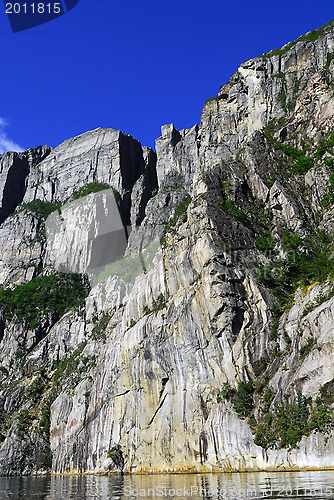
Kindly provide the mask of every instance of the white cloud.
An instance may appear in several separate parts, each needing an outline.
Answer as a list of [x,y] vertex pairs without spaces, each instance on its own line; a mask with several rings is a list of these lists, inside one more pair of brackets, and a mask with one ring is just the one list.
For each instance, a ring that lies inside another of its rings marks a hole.
[[7,123],[4,119],[0,117],[0,154],[6,151],[22,151],[25,149],[13,141],[8,137],[6,132],[5,129],[7,125]]

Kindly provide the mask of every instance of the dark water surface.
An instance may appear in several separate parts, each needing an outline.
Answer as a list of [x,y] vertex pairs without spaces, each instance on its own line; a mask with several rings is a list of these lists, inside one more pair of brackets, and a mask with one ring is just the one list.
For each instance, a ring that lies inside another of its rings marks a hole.
[[334,499],[334,471],[321,471],[323,472],[245,473],[184,474],[114,476],[83,476],[0,478],[0,500],[19,500],[23,499],[42,500],[84,500],[163,499],[192,499],[196,500],[223,499],[259,499],[268,498],[316,499]]

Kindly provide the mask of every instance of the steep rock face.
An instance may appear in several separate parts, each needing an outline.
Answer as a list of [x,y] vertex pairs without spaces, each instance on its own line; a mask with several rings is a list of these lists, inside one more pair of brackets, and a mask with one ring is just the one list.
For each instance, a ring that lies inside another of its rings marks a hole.
[[[3,188],[8,184],[12,175],[23,186],[15,192],[19,198],[11,197],[11,209],[6,211],[5,218],[14,211],[19,202],[24,202],[0,227],[0,237],[2,252],[0,264],[1,283],[5,285],[16,282],[29,281],[35,274],[37,269],[46,265],[51,265],[59,270],[86,272],[88,268],[94,268],[105,265],[124,253],[131,224],[135,230],[145,215],[146,205],[157,185],[155,166],[156,162],[156,155],[150,148],[142,148],[137,140],[119,131],[98,129],[65,142],[51,152],[50,148],[36,148],[23,153],[5,153],[2,157],[4,168]],[[91,194],[87,200],[73,201],[71,195],[91,183],[104,184],[113,188],[101,195]],[[46,233],[44,227],[47,216],[40,212],[39,206],[33,206],[34,200],[41,201],[42,207],[68,200],[67,204],[62,205],[63,215],[55,211],[46,222]],[[56,230],[57,237],[55,242],[55,227],[59,224],[63,227]],[[102,246],[107,247],[107,254],[103,255]],[[26,169],[21,171],[18,166],[26,165]],[[8,172],[11,161],[14,166]],[[98,227],[93,225],[98,219]],[[68,252],[70,248],[78,250]],[[29,171],[29,164],[33,166]],[[24,194],[25,182],[27,186]]]
[[[198,441],[210,411],[217,406],[215,399],[223,382],[253,373],[253,362],[265,354],[267,341],[265,333],[255,338],[251,332],[263,332],[268,321],[265,301],[254,282],[236,271],[231,265],[227,271],[224,262],[215,262],[214,244],[206,232],[195,242],[184,226],[180,231],[177,245],[162,257],[158,252],[153,268],[146,274],[138,277],[130,293],[124,298],[121,312],[115,313],[111,321],[116,325],[109,329],[107,344],[102,346],[96,369],[104,377],[97,377],[90,388],[87,405],[75,403],[66,395],[57,400],[51,427],[51,444],[56,470],[60,472],[72,472],[76,470],[103,471],[109,450],[119,442],[123,451],[126,470],[134,472],[153,470],[205,470],[210,464],[201,466],[199,460]],[[160,292],[167,298],[160,305],[160,310],[143,315],[145,304],[151,311]],[[83,388],[79,386],[75,392],[75,401],[82,401]],[[69,460],[73,439],[76,444],[77,454]],[[258,307],[253,306],[253,295],[257,295]]]
[[[14,316],[8,316],[8,304],[1,302],[0,341],[0,410],[3,417],[0,432],[0,474],[31,473],[52,467],[54,473],[267,470],[334,467],[333,429],[313,422],[293,444],[269,441],[275,408],[286,408],[299,398],[305,412],[333,411],[334,326],[333,277],[333,138],[334,38],[329,26],[318,39],[297,41],[280,50],[243,63],[227,84],[205,104],[200,125],[178,132],[172,124],[163,126],[155,153],[119,131],[98,129],[70,140],[57,147],[28,175],[24,204],[1,224],[2,257],[0,275],[2,285],[13,287],[51,269],[90,273],[92,288],[82,308],[68,312],[57,321],[48,315],[32,332]],[[73,194],[91,183],[105,183],[112,188],[73,201]],[[30,203],[36,200],[58,207],[45,222]],[[235,399],[241,385],[253,382],[251,398]],[[103,252],[114,244],[120,249],[105,256]],[[114,235],[106,246],[105,235]]]
[[41,236],[41,223],[35,215],[26,210],[23,210],[10,216],[0,226],[1,257],[0,264],[0,271],[1,283],[5,286],[31,280],[35,274],[35,270],[42,265],[43,245],[43,239]]
[[176,130],[173,124],[163,126],[161,130],[163,136],[156,140],[156,148],[158,160],[157,163],[157,175],[160,186],[170,171],[176,171],[185,177],[185,183],[191,185],[194,175],[200,164],[199,151],[200,140],[199,142],[198,126],[196,125],[190,130],[185,129],[180,132]]
[[109,129],[97,129],[66,141],[53,150],[46,160],[39,164],[37,169],[29,176],[24,201],[28,202],[34,199],[39,199],[51,202],[58,201],[63,202],[69,198],[73,192],[92,182],[106,183],[114,188],[122,195],[130,191],[134,183],[144,171],[144,162],[142,149],[139,142],[131,137],[117,130]]
[[22,201],[25,193],[25,180],[31,168],[35,166],[41,161],[50,153],[51,149],[47,146],[43,147],[39,146],[33,149],[30,149],[22,153],[8,152],[0,155],[0,223],[2,223],[15,209]]
[[[302,298],[302,290],[296,291],[295,302],[289,312],[282,317],[280,325],[281,332],[285,331],[292,343],[292,349],[273,378],[272,383],[277,393],[277,398],[288,397],[294,390],[299,389],[307,396],[311,396],[319,392],[320,387],[334,379],[334,337],[333,298],[323,300],[331,289],[332,283],[328,282],[323,285],[317,284]],[[301,348],[305,347],[309,338],[313,340],[315,348],[304,356],[300,354]],[[282,351],[286,347],[282,337]]]
[[[309,84],[316,90],[311,99],[300,103],[296,110],[298,119],[298,108],[305,117],[307,109],[313,100],[318,101],[321,93],[319,87],[315,82],[309,83],[310,77],[325,67],[327,60],[327,54],[331,54],[334,49],[334,34],[330,32],[314,41],[299,41],[289,49],[271,57],[260,57],[244,62],[232,76],[229,82],[220,88],[217,97],[209,99],[205,104],[202,114],[203,143],[206,147],[213,142],[222,143],[222,154],[234,153],[253,132],[261,130],[271,119],[284,116],[284,105],[290,102],[292,106],[296,98],[305,85]],[[326,106],[321,109],[321,116],[333,115]],[[312,118],[318,118],[317,114],[312,111]]]
[[254,438],[248,425],[243,421],[239,419],[233,409],[229,406],[222,405],[211,413],[205,427],[207,447],[206,452],[206,462],[212,462],[214,471],[222,470],[227,471],[285,470],[314,469],[332,469],[333,457],[333,436],[328,437],[320,433],[315,433],[307,438],[303,437],[297,449],[271,450],[266,450],[254,444]]

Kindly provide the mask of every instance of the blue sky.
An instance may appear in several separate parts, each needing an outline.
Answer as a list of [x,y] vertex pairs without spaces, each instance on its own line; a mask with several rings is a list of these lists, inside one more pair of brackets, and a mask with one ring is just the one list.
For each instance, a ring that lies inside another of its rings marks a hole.
[[80,0],[77,6],[65,15],[47,24],[25,31],[13,34],[2,3],[0,9],[1,82],[0,87],[0,149],[27,148],[47,144],[54,147],[66,139],[100,126],[120,129],[140,140],[142,144],[154,147],[154,141],[160,134],[161,125],[173,122],[178,129],[188,128],[199,122],[204,100],[214,95],[243,61],[283,45],[308,31],[326,23],[334,16],[333,2],[328,0],[315,1],[283,0],[279,2],[237,0],[231,1],[219,0]]

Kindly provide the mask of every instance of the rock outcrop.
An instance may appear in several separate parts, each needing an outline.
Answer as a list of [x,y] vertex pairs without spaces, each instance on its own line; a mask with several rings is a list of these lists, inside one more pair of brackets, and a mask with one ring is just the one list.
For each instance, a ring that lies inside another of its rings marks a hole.
[[15,209],[22,201],[25,193],[25,181],[29,173],[41,161],[50,153],[51,149],[47,146],[42,147],[40,146],[33,149],[30,149],[22,153],[8,152],[0,155],[0,223],[2,223]]
[[[334,35],[331,24],[280,49],[243,63],[216,95],[205,103],[200,124],[178,132],[172,124],[162,126],[162,136],[156,140],[156,153],[121,131],[98,129],[67,141],[51,151],[41,148],[18,154],[8,152],[1,156],[0,185],[2,204],[0,280],[4,290],[0,290],[0,475],[27,474],[51,469],[55,473],[85,473],[268,470],[334,468],[333,401],[334,357],[334,230],[333,226],[334,178],[334,116]],[[88,273],[91,286],[83,307],[79,288],[77,309],[50,303],[44,313],[39,279],[59,273]],[[21,303],[29,296],[36,300],[36,319],[22,313]],[[295,410],[301,420],[297,431],[282,417]],[[271,423],[280,418],[283,435]],[[9,204],[9,189],[16,191]]]

